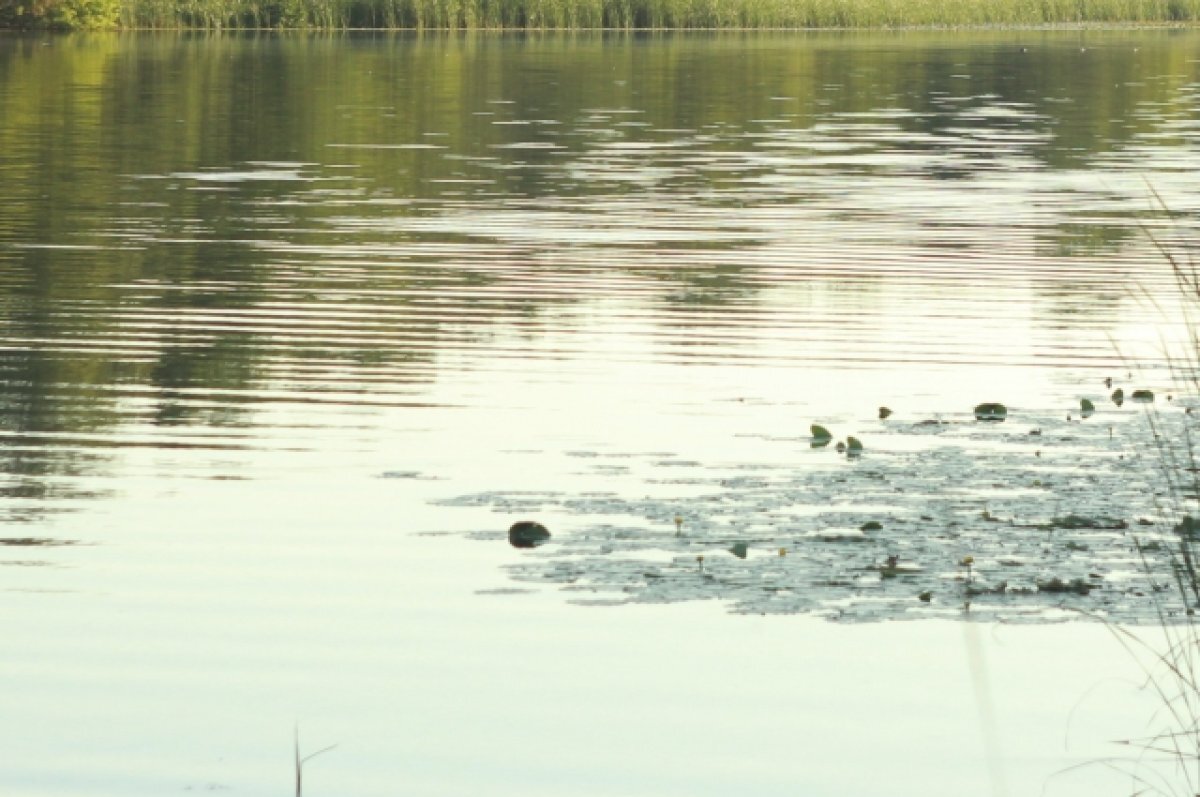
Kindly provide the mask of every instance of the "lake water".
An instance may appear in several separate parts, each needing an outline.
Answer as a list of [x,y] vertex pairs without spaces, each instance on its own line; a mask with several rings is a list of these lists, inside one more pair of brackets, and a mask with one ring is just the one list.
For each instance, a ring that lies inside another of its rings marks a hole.
[[[339,745],[306,764],[305,795],[584,795],[1129,794],[1130,781],[1103,767],[1057,771],[1122,751],[1107,742],[1145,733],[1156,702],[1136,689],[1140,672],[1101,625],[1079,621],[1078,608],[1140,623],[1152,615],[1130,541],[1139,520],[1151,535],[1171,522],[1141,405],[1112,405],[1107,385],[1155,389],[1160,423],[1183,424],[1192,398],[1173,380],[1162,350],[1185,336],[1173,278],[1151,235],[1185,259],[1200,220],[1200,32],[1177,30],[881,34],[0,36],[0,614],[8,641],[0,667],[0,792],[27,795],[290,794],[295,725],[305,752]],[[812,422],[864,441],[858,460],[808,444]],[[535,551],[509,547],[505,530],[523,518],[545,522],[554,537]],[[1009,405],[1004,424],[975,424],[971,408],[986,400]],[[1048,577],[1087,581],[1084,595],[1037,592]],[[889,553],[913,571],[881,579]],[[858,540],[866,519],[885,528]],[[1081,398],[1099,411],[1080,423]]]

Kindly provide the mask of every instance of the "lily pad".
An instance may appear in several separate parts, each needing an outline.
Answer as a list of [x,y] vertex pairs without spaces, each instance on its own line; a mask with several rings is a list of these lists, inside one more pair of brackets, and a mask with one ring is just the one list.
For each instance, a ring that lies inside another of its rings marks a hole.
[[1091,517],[1074,514],[1067,515],[1053,518],[1043,527],[1048,528],[1056,528],[1072,530],[1079,529],[1099,529],[1122,530],[1128,528],[1128,523],[1124,519],[1107,517]]
[[1134,390],[1131,395],[1131,399],[1138,402],[1147,403],[1153,402],[1155,397],[1153,391],[1145,389]]
[[[919,616],[1031,622],[1053,620],[1064,607],[1084,608],[1115,622],[1160,622],[1164,602],[1169,616],[1185,616],[1181,596],[1157,586],[1173,572],[1171,560],[1183,534],[1200,533],[1198,520],[1171,534],[1172,519],[1130,532],[1138,518],[1159,517],[1170,496],[1158,470],[1126,452],[1155,435],[1183,460],[1190,417],[1182,414],[1113,413],[1111,426],[1065,422],[1059,404],[1043,408],[1023,407],[1021,416],[1042,429],[1036,457],[1025,429],[986,428],[978,423],[950,423],[933,436],[910,424],[881,425],[873,433],[872,456],[853,467],[820,456],[799,469],[783,449],[778,462],[759,460],[694,467],[659,482],[639,474],[659,472],[660,453],[594,452],[601,465],[608,458],[628,465],[612,488],[601,492],[496,491],[438,500],[438,505],[491,510],[502,516],[551,512],[574,517],[573,532],[537,556],[518,556],[504,566],[514,581],[569,590],[571,603],[663,603],[718,599],[733,612],[760,614],[812,614],[838,621],[875,621]],[[687,535],[677,535],[671,520],[686,503]],[[979,564],[965,572],[960,564],[968,550]],[[920,593],[938,597],[915,610]],[[872,517],[888,519],[876,529],[863,522]],[[1000,567],[1008,588],[996,591]],[[790,438],[769,438],[784,446],[795,445]],[[750,547],[773,555],[748,556]],[[498,540],[498,532],[472,539]]]
[[1173,527],[1174,533],[1190,541],[1195,541],[1200,539],[1200,521],[1189,515],[1185,515],[1182,519],[1180,523]]
[[822,447],[828,444],[832,439],[832,435],[825,427],[818,424],[812,424],[810,428],[811,438],[811,445],[814,447]]
[[1001,403],[990,402],[977,405],[974,410],[974,414],[977,420],[983,421],[998,422],[1005,420],[1008,412],[1007,407]]
[[1037,591],[1048,593],[1070,593],[1087,596],[1096,585],[1092,584],[1081,578],[1076,578],[1065,581],[1057,577],[1048,580],[1036,582]]

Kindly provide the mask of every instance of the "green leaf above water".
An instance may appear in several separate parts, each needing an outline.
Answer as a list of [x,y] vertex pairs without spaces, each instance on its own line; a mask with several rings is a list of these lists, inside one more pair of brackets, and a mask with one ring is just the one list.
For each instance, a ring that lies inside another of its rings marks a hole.
[[1001,421],[1005,420],[1008,410],[1004,404],[996,402],[985,402],[976,406],[974,410],[974,414],[977,420],[986,421]]

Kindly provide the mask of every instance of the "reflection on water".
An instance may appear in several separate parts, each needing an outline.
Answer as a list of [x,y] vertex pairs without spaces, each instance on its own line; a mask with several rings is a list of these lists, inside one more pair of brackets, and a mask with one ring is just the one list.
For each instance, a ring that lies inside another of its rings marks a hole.
[[[643,677],[667,630],[697,607],[570,615],[513,590],[500,568],[549,558],[609,509],[677,514],[676,500],[755,465],[780,478],[759,503],[802,532],[816,531],[789,491],[811,421],[863,438],[869,452],[922,443],[872,435],[881,403],[909,421],[1003,400],[1017,418],[1056,418],[1101,392],[1104,377],[1168,392],[1156,345],[1169,338],[1173,282],[1139,224],[1176,246],[1197,233],[1197,32],[1160,30],[897,34],[109,36],[0,37],[0,506],[1,615],[26,645],[5,664],[27,689],[6,693],[5,711],[22,729],[4,774],[9,792],[164,794],[199,783],[276,794],[290,766],[265,751],[301,717],[346,746],[322,761],[345,794],[441,793],[728,794],[786,794],[805,781],[768,717],[804,717],[838,691],[857,694],[859,710],[822,704],[818,749],[838,721],[898,699],[881,678],[841,663],[795,676],[806,631],[768,657],[739,642],[715,656],[707,631],[656,680]],[[931,781],[981,792],[969,774],[947,772],[968,734],[940,708],[907,738],[938,754],[922,769],[882,724],[834,744],[895,770],[894,794],[926,794]],[[587,753],[596,737],[631,738],[604,710],[630,697],[613,672],[641,674],[647,694],[680,696],[660,716],[684,719],[629,748],[642,784],[629,789]],[[707,720],[722,710],[774,755],[665,775],[660,756],[734,760]],[[502,536],[519,517],[452,502],[467,495],[499,496],[524,512],[530,494],[556,545],[517,551]],[[584,718],[553,777],[515,777],[511,762],[564,737],[559,713],[539,726],[542,703]],[[914,662],[899,641],[886,655],[941,696],[945,663]],[[934,512],[976,534],[990,528],[969,495]],[[903,487],[921,453],[908,449],[868,465]],[[934,579],[958,543],[934,536],[917,545]],[[1032,742],[1017,781],[1032,786],[1052,767]],[[1088,577],[1091,553],[1062,544],[1062,575]],[[843,793],[851,769],[842,758],[813,794]],[[696,499],[711,521],[734,517],[718,492]],[[525,644],[528,639],[560,640],[565,627],[587,655]],[[821,697],[787,698],[790,683],[820,684]],[[746,681],[764,694],[743,706],[742,691],[711,687]],[[513,679],[532,660],[547,664],[545,678]],[[490,548],[450,534],[488,529]],[[959,698],[915,701],[906,717]],[[949,450],[933,463],[952,471],[964,455]],[[1034,695],[1027,678],[999,706]],[[891,528],[910,541],[921,514]],[[704,683],[703,717],[684,710]],[[1063,516],[1043,482],[1044,516]],[[749,617],[722,631],[757,636]],[[1160,193],[1172,216],[1154,208],[1148,185]],[[862,549],[868,565],[891,551]]]
[[[494,369],[551,376],[565,360],[787,368],[867,368],[902,395],[931,369],[1112,365],[1111,337],[1154,318],[1128,301],[1132,285],[1158,290],[1170,283],[1137,224],[1157,226],[1147,181],[1176,213],[1176,232],[1188,233],[1197,201],[1191,175],[1198,87],[1191,32],[1025,32],[973,36],[877,35],[614,37],[106,37],[3,41],[0,50],[6,214],[0,224],[4,457],[12,517],[106,490],[75,478],[115,467],[109,450],[134,446],[236,451],[274,444],[307,449],[305,406],[486,409],[481,397],[437,389],[447,369],[476,375],[481,390]],[[261,410],[287,406],[290,431]],[[809,395],[817,410],[837,397]]]
[[[1135,225],[1153,216],[1145,183],[1154,184],[1187,229],[1198,198],[1191,178],[1197,97],[1195,33],[1161,31],[978,34],[628,37],[105,37],[0,41],[4,216],[0,221],[4,463],[26,510],[97,490],[70,487],[72,474],[111,468],[108,449],[132,445],[236,450],[283,442],[304,448],[304,405],[419,407],[479,402],[436,389],[447,368],[474,373],[482,386],[497,368],[552,377],[564,360],[892,370],[1001,365],[1029,369],[1113,362],[1109,337],[1147,319],[1128,306],[1131,284],[1161,288],[1165,274]],[[297,428],[276,438],[263,405],[288,406]]]
[[[1136,224],[1157,225],[1146,184],[1160,191],[1186,233],[1198,200],[1191,177],[1197,97],[1195,33],[1159,31],[988,34],[626,37],[105,37],[0,41],[4,215],[0,223],[4,461],[12,517],[106,490],[74,483],[80,473],[110,471],[112,447],[141,446],[237,451],[273,444],[307,449],[305,407],[482,407],[482,395],[455,396],[437,388],[449,370],[473,374],[479,391],[497,369],[552,380],[565,360],[744,366],[757,369],[852,368],[920,377],[933,367],[1043,369],[1113,363],[1110,338],[1153,318],[1129,304],[1132,284],[1159,290],[1166,276]],[[922,389],[885,376],[893,396]],[[290,407],[282,426],[263,406]]]

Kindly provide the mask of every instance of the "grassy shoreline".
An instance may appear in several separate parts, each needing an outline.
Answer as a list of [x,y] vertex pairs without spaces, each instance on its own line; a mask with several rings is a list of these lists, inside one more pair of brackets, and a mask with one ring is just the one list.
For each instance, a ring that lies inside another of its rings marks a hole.
[[1017,27],[1060,25],[1188,25],[1200,22],[1200,0],[0,0],[0,28],[248,30],[252,29],[485,30],[768,30]]

